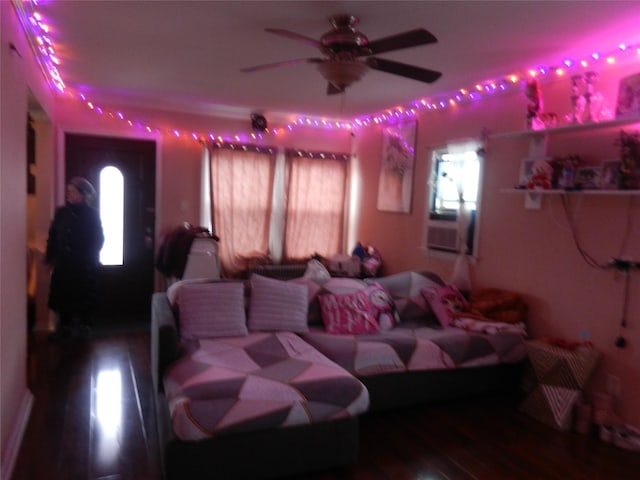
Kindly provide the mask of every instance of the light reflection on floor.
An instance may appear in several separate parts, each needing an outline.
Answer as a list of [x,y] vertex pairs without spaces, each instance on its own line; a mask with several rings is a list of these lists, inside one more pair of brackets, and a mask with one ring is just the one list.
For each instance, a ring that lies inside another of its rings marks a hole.
[[122,423],[122,377],[119,369],[105,369],[99,371],[95,382],[94,399],[94,411],[96,425],[94,443],[96,450],[95,463],[94,468],[107,469],[116,467],[121,445]]

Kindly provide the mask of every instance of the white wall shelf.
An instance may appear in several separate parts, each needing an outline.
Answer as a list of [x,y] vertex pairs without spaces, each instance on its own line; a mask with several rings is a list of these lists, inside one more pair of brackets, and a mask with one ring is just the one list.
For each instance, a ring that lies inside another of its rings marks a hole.
[[546,195],[588,195],[611,196],[631,196],[640,195],[640,189],[626,190],[599,190],[595,189],[575,190],[548,189],[535,190],[531,189],[508,188],[500,190],[503,193],[531,194]]
[[[602,122],[592,122],[580,124],[566,124],[541,130],[526,130],[492,134],[488,137],[492,139],[529,139],[529,158],[546,158],[547,154],[547,141],[550,136],[571,133],[590,132],[627,126],[631,125],[640,124],[640,116],[636,115]],[[525,195],[525,209],[541,209],[543,197],[549,195],[590,195],[627,196],[640,195],[640,190],[564,190],[560,189],[542,190],[533,190],[512,188],[500,190],[505,193],[516,193]]]
[[527,130],[499,133],[489,135],[489,139],[513,139],[531,137],[537,137],[557,134],[577,132],[619,127],[629,125],[640,124],[640,116],[620,118],[601,122],[592,122],[580,124],[568,124],[560,125],[542,130]]
[[570,190],[554,189],[542,190],[522,189],[513,188],[509,189],[502,189],[500,193],[519,194],[525,194],[525,209],[540,209],[542,205],[542,197],[555,195],[580,196],[636,196],[640,195],[640,190],[587,190]]

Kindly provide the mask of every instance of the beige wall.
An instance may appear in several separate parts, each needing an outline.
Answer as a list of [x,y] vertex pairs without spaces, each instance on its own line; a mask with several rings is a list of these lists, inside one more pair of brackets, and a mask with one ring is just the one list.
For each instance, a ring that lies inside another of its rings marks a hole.
[[[546,197],[540,210],[525,210],[523,195],[500,192],[517,184],[521,159],[528,155],[529,139],[493,139],[489,141],[484,173],[478,259],[471,269],[474,287],[496,287],[512,289],[524,293],[530,305],[530,331],[534,337],[546,336],[578,341],[588,335],[604,356],[589,388],[604,392],[608,373],[620,378],[621,390],[617,407],[626,421],[640,426],[640,412],[637,408],[640,392],[640,298],[637,294],[640,282],[640,271],[633,272],[627,330],[620,331],[624,282],[621,275],[613,271],[591,268],[582,260],[575,246],[561,202],[559,197]],[[452,262],[425,256],[421,248],[428,191],[427,184],[432,149],[453,140],[479,136],[483,126],[495,133],[523,130],[526,100],[522,93],[506,94],[471,105],[420,115],[412,214],[385,213],[376,210],[381,144],[379,129],[373,128],[359,135],[358,161],[362,176],[361,220],[356,235],[361,241],[377,245],[384,259],[386,273],[418,268],[436,271],[445,279],[451,278]],[[615,256],[628,256],[640,262],[640,197],[581,196],[570,200],[579,239],[585,250],[603,264]],[[549,140],[549,153],[553,155],[581,154],[589,163],[616,158],[618,153],[614,144],[619,127],[601,131],[555,136]],[[546,110],[563,115],[569,111],[569,79],[565,78],[552,84],[542,84]],[[603,71],[599,88],[614,104],[619,78],[637,70],[637,66]],[[624,349],[615,348],[614,341],[622,332],[630,344]],[[628,131],[638,131],[640,124],[624,127]],[[622,246],[626,230],[627,242]]]

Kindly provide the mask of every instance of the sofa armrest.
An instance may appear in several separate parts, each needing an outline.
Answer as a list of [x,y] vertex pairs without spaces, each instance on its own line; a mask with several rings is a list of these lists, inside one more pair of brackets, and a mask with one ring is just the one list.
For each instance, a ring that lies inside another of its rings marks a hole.
[[154,388],[156,393],[162,391],[162,376],[168,365],[178,358],[179,350],[179,341],[178,328],[176,322],[175,317],[165,293],[153,293],[152,298],[151,321],[150,341],[151,363],[152,376]]

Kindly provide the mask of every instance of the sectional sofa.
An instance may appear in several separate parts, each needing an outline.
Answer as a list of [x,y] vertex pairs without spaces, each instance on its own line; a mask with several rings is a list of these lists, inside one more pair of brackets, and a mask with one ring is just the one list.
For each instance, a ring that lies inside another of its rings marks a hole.
[[248,281],[182,281],[152,298],[151,360],[159,434],[166,478],[274,478],[314,470],[347,466],[356,462],[358,447],[358,417],[372,411],[401,407],[427,401],[440,401],[496,391],[517,389],[526,354],[522,327],[511,323],[480,322],[459,324],[443,322],[429,293],[444,291],[448,288],[438,276],[429,272],[407,272],[374,279],[296,277],[285,281],[254,274]]

